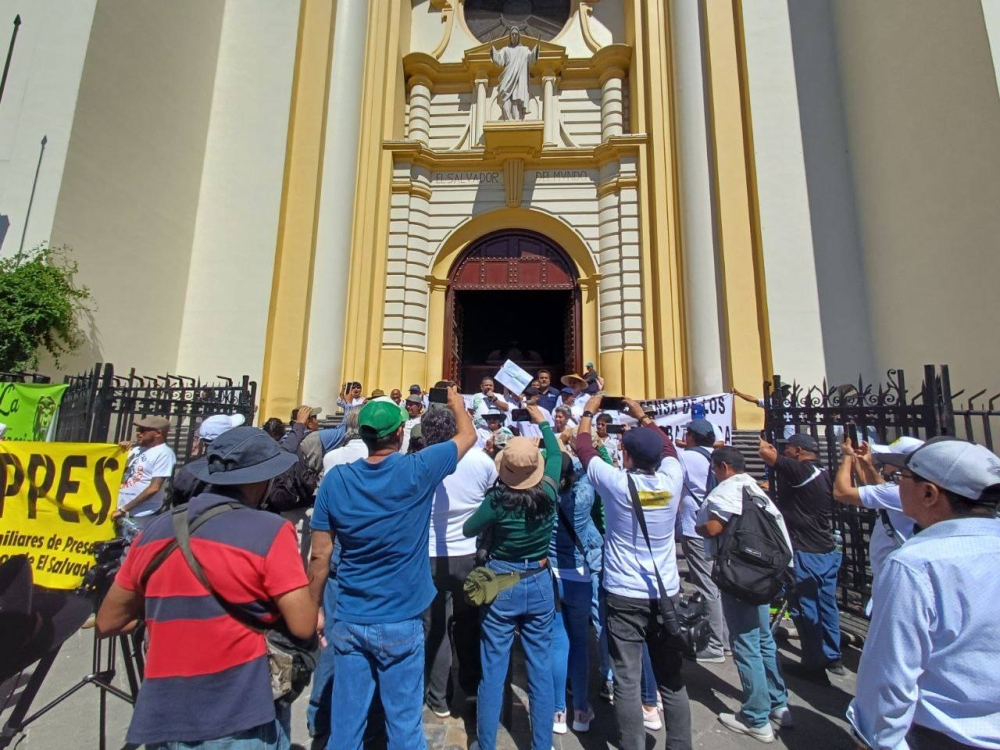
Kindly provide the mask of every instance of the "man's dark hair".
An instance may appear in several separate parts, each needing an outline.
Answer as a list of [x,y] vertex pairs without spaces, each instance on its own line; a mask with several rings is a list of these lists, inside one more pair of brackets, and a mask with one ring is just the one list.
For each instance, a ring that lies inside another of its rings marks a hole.
[[613,423],[613,419],[609,413],[603,412],[596,417],[596,422],[600,424],[607,423]]
[[943,488],[939,488],[946,498],[955,516],[966,517],[972,516],[979,517],[995,517],[997,513],[998,503],[1000,503],[1000,484],[986,487],[979,501],[964,497]]
[[538,370],[536,374],[536,377],[540,377],[540,375],[544,373],[549,375],[551,379],[552,374],[550,370],[546,369],[542,369]]
[[398,429],[390,434],[382,438],[376,438],[366,435],[362,430],[361,438],[368,450],[369,454],[394,446],[398,449],[402,443],[397,439]]
[[746,462],[742,453],[734,447],[730,446],[724,446],[717,449],[712,453],[711,458],[713,466],[718,466],[727,465],[734,471],[738,473],[746,473]]
[[429,411],[422,417],[421,423],[424,445],[429,446],[445,442],[453,438],[457,432],[457,426],[454,413],[450,409],[438,408]]
[[279,418],[269,418],[262,426],[263,430],[276,441],[280,441],[284,436],[286,431],[284,423]]
[[686,434],[686,438],[696,446],[705,447],[712,447],[715,442],[715,435],[705,435],[695,432],[689,430]]
[[494,381],[493,377],[486,375],[488,376],[483,376],[480,381],[481,386],[485,382],[489,381],[490,382],[494,382]]

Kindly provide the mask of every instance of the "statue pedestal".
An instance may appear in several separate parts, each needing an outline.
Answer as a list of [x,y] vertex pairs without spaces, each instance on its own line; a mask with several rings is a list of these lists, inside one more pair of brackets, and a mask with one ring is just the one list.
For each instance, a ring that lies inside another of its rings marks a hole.
[[509,207],[520,207],[522,200],[524,164],[526,160],[532,160],[538,157],[542,151],[544,139],[544,123],[540,121],[487,122],[484,126],[484,143],[487,156],[495,158],[500,162],[503,168],[506,202]]
[[487,153],[492,153],[502,157],[505,153],[522,154],[527,158],[533,158],[542,150],[544,134],[544,123],[540,120],[534,121],[512,121],[490,122],[484,124],[484,142]]

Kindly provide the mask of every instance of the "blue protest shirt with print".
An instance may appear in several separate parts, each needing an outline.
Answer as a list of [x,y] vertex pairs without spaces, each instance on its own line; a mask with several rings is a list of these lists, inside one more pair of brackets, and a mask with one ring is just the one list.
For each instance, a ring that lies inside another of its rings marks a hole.
[[334,467],[324,476],[318,492],[311,522],[312,529],[334,533],[341,546],[341,558],[337,573],[340,592],[336,604],[336,619],[361,624],[396,622],[421,615],[434,599],[435,591],[431,576],[427,532],[437,484],[456,469],[458,457],[455,443],[447,441],[413,454],[391,454],[375,465],[363,460]]

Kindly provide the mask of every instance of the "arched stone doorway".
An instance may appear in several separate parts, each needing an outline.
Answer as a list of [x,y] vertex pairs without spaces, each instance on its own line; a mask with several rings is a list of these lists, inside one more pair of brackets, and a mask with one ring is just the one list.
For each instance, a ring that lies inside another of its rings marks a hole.
[[495,374],[505,360],[510,359],[532,373],[542,367],[552,370],[555,382],[563,374],[579,370],[581,365],[581,300],[579,280],[575,264],[559,246],[543,235],[525,230],[493,232],[475,241],[457,258],[450,271],[447,298],[443,371],[451,378],[460,382],[465,392],[476,392],[481,376]]

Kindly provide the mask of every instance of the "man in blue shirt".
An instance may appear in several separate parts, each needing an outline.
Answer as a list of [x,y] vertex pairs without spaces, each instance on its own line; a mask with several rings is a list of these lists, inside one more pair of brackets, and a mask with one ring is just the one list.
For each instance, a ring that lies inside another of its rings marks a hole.
[[996,561],[1000,556],[1000,521],[995,517],[1000,493],[1000,458],[985,448],[956,438],[933,438],[911,454],[882,454],[881,462],[900,468],[899,482],[902,511],[924,529],[888,556],[874,585],[873,616],[859,669],[856,696],[846,713],[859,741],[876,750],[946,750],[970,747],[1000,749],[1000,682],[996,675],[996,652],[1000,637],[1000,578],[996,574]]
[[546,369],[538,370],[536,377],[539,382],[539,387],[541,391],[541,396],[536,404],[542,408],[548,410],[551,414],[559,404],[560,390],[551,386],[551,380],[552,376],[550,371]]
[[324,612],[334,620],[327,647],[335,649],[330,748],[361,748],[368,712],[376,686],[385,709],[390,750],[420,750],[426,748],[422,727],[424,663],[423,612],[435,598],[427,547],[432,504],[438,483],[455,470],[458,460],[476,444],[476,431],[455,386],[450,388],[447,406],[454,412],[458,431],[453,439],[412,454],[399,454],[406,412],[390,401],[371,401],[359,413],[359,430],[369,452],[368,458],[332,468],[321,482],[311,522],[313,532],[309,571],[311,593],[321,603],[335,535],[342,549],[338,572],[339,593],[335,612]]

